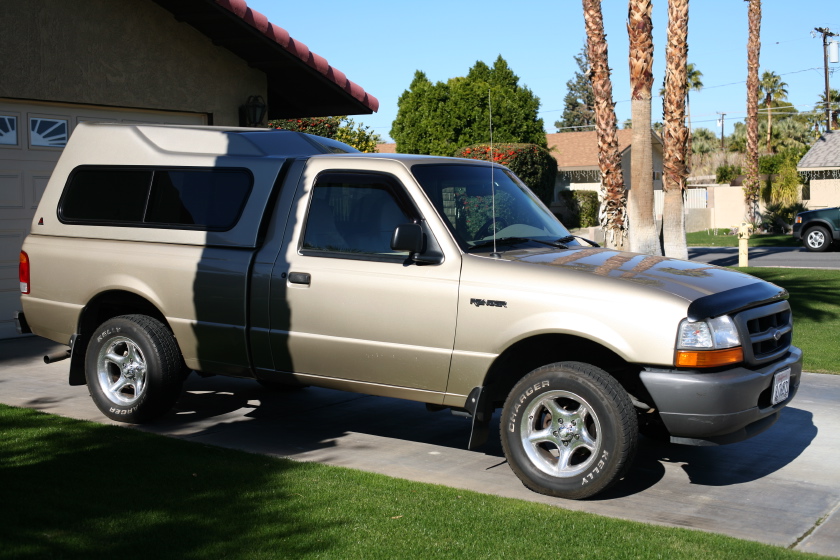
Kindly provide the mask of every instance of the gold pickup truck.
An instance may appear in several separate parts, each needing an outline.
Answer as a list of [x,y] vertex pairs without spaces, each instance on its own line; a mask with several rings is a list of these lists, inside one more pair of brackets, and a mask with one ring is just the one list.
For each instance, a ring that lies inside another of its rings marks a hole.
[[361,153],[332,140],[289,131],[80,123],[66,147],[44,193],[21,253],[19,329],[68,345],[68,351],[47,359],[70,358],[69,383],[87,386],[98,408],[110,418],[139,424],[167,413],[179,397],[184,379],[191,371],[256,379],[266,385],[310,385],[421,401],[433,410],[447,408],[472,419],[468,448],[484,444],[493,412],[501,407],[501,442],[511,467],[528,488],[550,495],[579,499],[600,492],[625,475],[633,459],[639,431],[687,444],[719,444],[742,440],[770,427],[795,394],[801,377],[801,351],[792,345],[792,320],[786,290],[736,271],[679,260],[612,251],[575,237],[507,168],[487,162],[440,157]]

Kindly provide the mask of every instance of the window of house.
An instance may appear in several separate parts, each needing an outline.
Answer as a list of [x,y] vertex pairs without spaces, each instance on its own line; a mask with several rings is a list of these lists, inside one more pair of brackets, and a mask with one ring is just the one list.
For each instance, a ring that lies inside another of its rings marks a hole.
[[331,173],[319,176],[313,190],[301,248],[304,253],[311,251],[338,253],[346,257],[370,258],[402,261],[408,256],[407,252],[394,251],[389,244],[397,225],[413,222],[412,211],[402,197],[402,187],[388,175],[343,173]]
[[82,223],[96,225],[138,226],[223,231],[233,227],[242,213],[253,183],[252,175],[245,169],[175,169],[82,167],[75,170],[71,175],[60,202],[60,219],[66,223]]

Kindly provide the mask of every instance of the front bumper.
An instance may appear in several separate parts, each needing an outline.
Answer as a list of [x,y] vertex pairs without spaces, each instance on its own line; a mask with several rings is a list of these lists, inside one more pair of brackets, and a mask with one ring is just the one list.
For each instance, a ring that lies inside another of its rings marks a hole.
[[[674,442],[696,444],[719,444],[732,443],[753,437],[770,427],[778,417],[781,410],[792,400],[798,389],[802,370],[802,351],[793,345],[786,357],[756,370],[739,367],[712,373],[700,373],[671,370],[646,370],[641,373],[641,380],[651,396],[663,422]],[[771,406],[771,393],[774,374],[787,368],[791,370],[789,395],[786,401]]]

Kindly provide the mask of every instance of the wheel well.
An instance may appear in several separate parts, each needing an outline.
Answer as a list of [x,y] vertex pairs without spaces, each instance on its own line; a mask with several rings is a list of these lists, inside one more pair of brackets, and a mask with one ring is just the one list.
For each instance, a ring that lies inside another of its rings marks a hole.
[[538,367],[561,361],[572,361],[586,363],[603,369],[616,379],[632,396],[642,399],[648,396],[639,378],[640,367],[627,362],[612,350],[594,341],[573,335],[559,334],[544,334],[519,341],[507,349],[496,359],[488,372],[485,383],[494,407],[500,408],[511,389],[520,379]]
[[99,294],[86,305],[79,320],[78,331],[78,336],[74,344],[70,368],[70,385],[85,385],[84,360],[87,346],[91,336],[97,327],[109,319],[117,316],[129,314],[140,314],[152,317],[169,326],[163,314],[151,302],[136,294],[124,291],[110,291]]

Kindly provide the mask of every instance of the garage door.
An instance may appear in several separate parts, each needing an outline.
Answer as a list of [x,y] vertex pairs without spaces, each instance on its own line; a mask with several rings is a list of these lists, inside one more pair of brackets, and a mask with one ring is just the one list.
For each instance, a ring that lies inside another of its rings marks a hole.
[[17,336],[13,318],[14,311],[20,309],[18,273],[19,253],[24,238],[27,234],[38,203],[53,169],[70,133],[79,122],[90,121],[202,125],[207,121],[205,114],[112,109],[92,106],[57,104],[44,104],[0,99],[0,339]]

